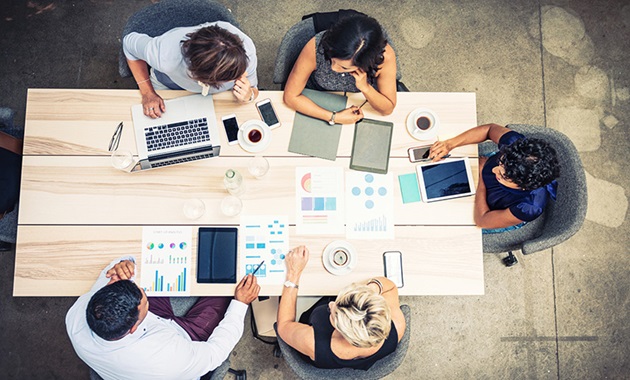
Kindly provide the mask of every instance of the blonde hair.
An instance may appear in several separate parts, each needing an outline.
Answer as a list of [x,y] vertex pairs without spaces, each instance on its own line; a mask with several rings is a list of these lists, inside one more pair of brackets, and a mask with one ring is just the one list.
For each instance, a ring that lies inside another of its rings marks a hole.
[[383,296],[377,293],[372,289],[366,285],[353,284],[340,291],[335,301],[336,307],[332,316],[335,328],[341,333],[346,340],[356,347],[367,348],[376,346],[389,336],[391,328],[391,315],[389,306]]

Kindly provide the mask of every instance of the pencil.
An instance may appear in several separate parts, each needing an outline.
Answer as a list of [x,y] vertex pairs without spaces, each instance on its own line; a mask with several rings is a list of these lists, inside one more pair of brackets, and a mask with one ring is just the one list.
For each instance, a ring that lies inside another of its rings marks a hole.
[[252,271],[252,275],[255,275],[257,272],[261,267],[264,263],[265,260],[264,259],[254,271],[253,273]]
[[359,109],[360,109],[368,102],[367,98],[357,109],[353,111],[354,114],[358,114],[359,113]]

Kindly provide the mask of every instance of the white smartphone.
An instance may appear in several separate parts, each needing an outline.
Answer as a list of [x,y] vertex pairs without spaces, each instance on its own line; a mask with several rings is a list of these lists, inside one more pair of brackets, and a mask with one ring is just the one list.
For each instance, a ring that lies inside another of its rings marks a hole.
[[402,288],[404,285],[402,263],[402,255],[400,251],[387,251],[383,253],[384,267],[384,273],[386,277],[396,284],[397,288]]
[[430,161],[429,157],[431,145],[427,145],[425,146],[421,146],[409,148],[408,153],[410,162],[415,162]]
[[256,106],[263,121],[272,129],[280,126],[281,125],[276,113],[269,98],[256,102]]
[[228,145],[234,145],[238,143],[238,135],[239,127],[237,119],[235,114],[230,114],[222,117],[222,121],[225,129],[228,140]]

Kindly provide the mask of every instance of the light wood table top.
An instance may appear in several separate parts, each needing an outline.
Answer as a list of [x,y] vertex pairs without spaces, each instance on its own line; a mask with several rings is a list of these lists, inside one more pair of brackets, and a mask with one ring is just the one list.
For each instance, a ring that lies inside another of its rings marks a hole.
[[[481,233],[472,220],[473,196],[429,204],[421,202],[402,204],[397,175],[415,172],[415,165],[408,161],[407,148],[422,144],[407,133],[405,123],[407,115],[417,107],[431,108],[441,120],[439,138],[448,138],[476,125],[475,95],[471,93],[398,93],[398,106],[392,115],[378,116],[367,103],[363,108],[366,117],[394,122],[390,167],[394,177],[395,240],[350,240],[359,253],[359,264],[349,275],[335,277],[324,270],[321,260],[322,251],[330,241],[343,239],[344,235],[295,235],[295,167],[341,166],[348,170],[354,127],[349,125],[343,127],[336,162],[287,153],[294,112],[284,105],[280,91],[262,91],[258,99],[271,98],[283,126],[272,130],[272,143],[263,153],[270,162],[271,170],[262,180],[256,180],[247,173],[247,163],[251,156],[237,145],[228,146],[220,116],[235,112],[240,122],[260,118],[254,104],[235,103],[230,92],[214,95],[221,145],[221,157],[131,174],[113,169],[107,148],[113,132],[121,120],[125,125],[119,147],[136,152],[130,108],[141,100],[136,90],[93,90],[31,89],[28,93],[14,291],[14,296],[76,296],[86,292],[104,267],[112,260],[124,255],[134,255],[140,261],[143,225],[239,225],[239,217],[225,217],[219,210],[219,203],[226,193],[221,182],[226,167],[238,169],[245,177],[247,191],[243,197],[243,215],[288,215],[291,246],[306,244],[312,254],[301,281],[300,295],[336,294],[339,289],[354,281],[361,281],[383,273],[382,253],[387,250],[400,250],[403,254],[405,285],[399,292],[403,295],[483,294],[483,275]],[[193,279],[191,295],[233,295],[234,285],[197,284]],[[189,198],[203,199],[207,213],[194,223],[184,217],[181,205]],[[453,156],[477,157],[476,146],[454,149]],[[282,286],[263,285],[260,295],[279,295]],[[160,94],[166,99],[189,94],[183,91],[165,91]],[[350,94],[348,104],[362,104],[362,94]],[[194,228],[192,271],[196,272],[196,233]],[[477,160],[471,161],[476,176]]]

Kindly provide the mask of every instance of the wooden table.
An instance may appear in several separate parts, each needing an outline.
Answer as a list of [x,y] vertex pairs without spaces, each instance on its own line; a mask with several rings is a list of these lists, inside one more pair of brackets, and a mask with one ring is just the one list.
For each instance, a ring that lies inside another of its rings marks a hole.
[[[104,267],[113,259],[130,254],[140,258],[143,225],[239,225],[239,217],[225,217],[219,210],[219,203],[226,194],[221,180],[227,167],[239,169],[248,183],[241,215],[285,215],[289,216],[291,246],[306,244],[311,251],[311,258],[301,280],[300,295],[336,294],[344,285],[383,274],[382,253],[387,250],[400,250],[403,254],[405,286],[399,290],[401,295],[435,295],[480,294],[484,292],[481,233],[472,220],[473,196],[444,202],[403,204],[396,178],[394,188],[395,240],[351,240],[359,253],[359,265],[347,276],[333,276],[324,270],[321,260],[322,249],[332,240],[344,239],[344,235],[295,235],[294,175],[296,167],[342,165],[347,171],[352,144],[353,126],[343,126],[336,162],[287,153],[294,113],[282,103],[282,91],[262,91],[258,99],[271,98],[283,126],[273,130],[271,145],[262,153],[269,159],[271,170],[262,180],[256,180],[248,174],[246,167],[251,155],[237,146],[229,146],[220,119],[225,114],[236,113],[240,122],[259,118],[254,104],[237,104],[229,92],[213,96],[221,140],[221,157],[132,174],[123,173],[113,168],[106,148],[119,121],[126,123],[119,147],[136,152],[130,108],[141,100],[136,90],[93,90],[31,89],[28,93],[14,288],[14,296],[76,296],[86,292]],[[390,168],[394,176],[414,172],[415,166],[407,160],[407,148],[420,144],[406,132],[405,119],[414,108],[427,107],[437,113],[441,121],[440,138],[447,138],[476,125],[475,93],[399,93],[397,106],[393,114],[386,117],[376,114],[367,103],[363,108],[366,117],[394,121]],[[234,285],[199,284],[193,281],[191,295],[233,295]],[[201,198],[206,206],[206,214],[192,223],[182,214],[182,204],[189,198]],[[476,146],[455,149],[452,155],[477,157]],[[263,285],[260,295],[279,295],[281,285]],[[184,91],[159,92],[166,99],[186,95]],[[348,104],[363,103],[362,94],[350,94]],[[196,235],[194,231],[193,242],[193,276],[196,268]],[[477,173],[477,160],[472,160],[473,171]]]

